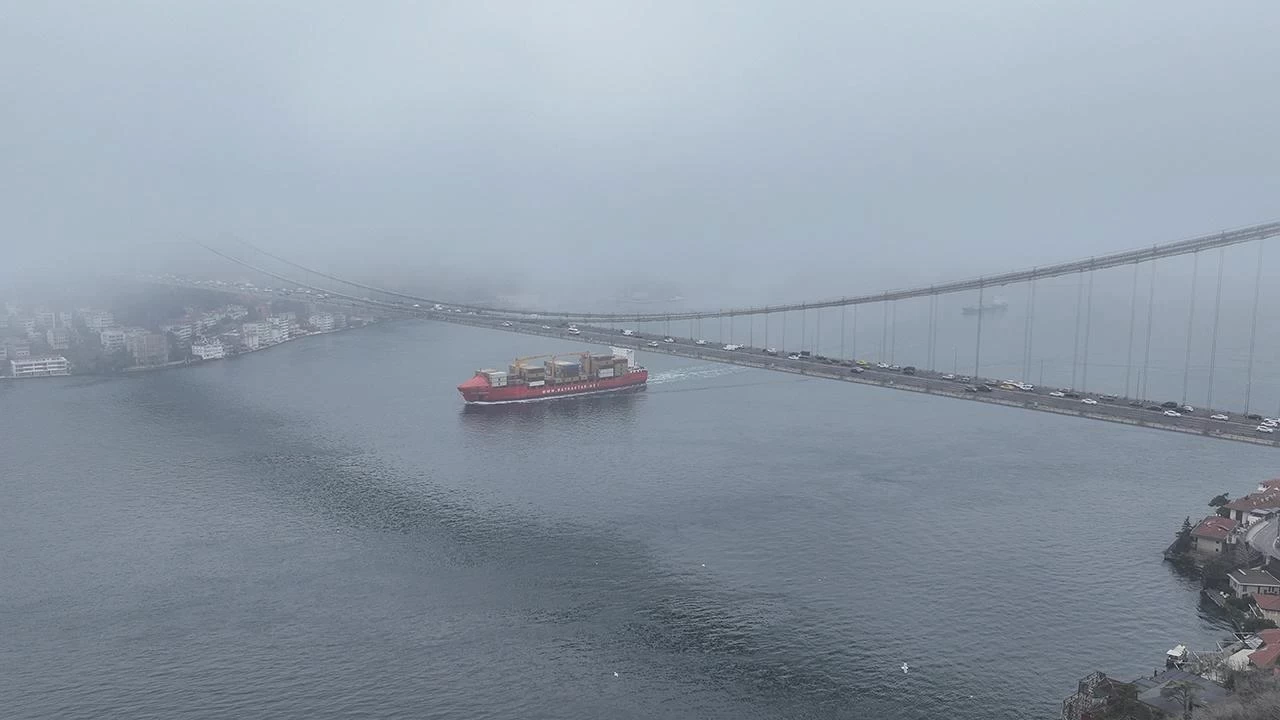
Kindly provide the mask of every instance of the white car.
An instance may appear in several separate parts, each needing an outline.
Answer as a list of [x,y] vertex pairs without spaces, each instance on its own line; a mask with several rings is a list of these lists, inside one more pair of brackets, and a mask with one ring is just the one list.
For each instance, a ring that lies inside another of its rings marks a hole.
[[725,344],[722,349],[726,351],[736,351],[742,349],[743,346],[739,344]]
[[883,362],[878,362],[876,366],[880,369],[890,369],[890,367],[889,363]]
[[675,343],[675,339],[671,337],[668,336],[663,338],[662,342],[670,344],[671,343]]
[[778,349],[770,347],[765,349],[766,354],[774,356],[778,355]]
[[1165,410],[1163,414],[1169,417],[1182,417],[1182,413],[1174,410]]
[[1184,405],[1181,409],[1182,412],[1187,413],[1191,413],[1195,412],[1193,407],[1188,405]]
[[941,376],[941,379],[946,380],[956,380],[956,374],[948,373]]
[[1261,424],[1274,427],[1277,426],[1280,422],[1275,419],[1271,418],[1264,418],[1261,423]]
[[701,339],[695,341],[695,345],[702,346],[706,345],[708,341]]
[[540,329],[549,330],[552,328],[548,325],[542,325]]
[[1051,392],[1048,394],[1052,397],[1060,398],[1065,397],[1065,393],[1056,390]]
[[797,354],[791,354],[787,356],[787,359],[792,360],[800,360],[801,356]]
[[1276,429],[1272,426],[1260,425],[1255,428],[1257,432],[1268,433],[1274,433]]
[[1229,416],[1225,414],[1214,414],[1210,416],[1210,419],[1218,421],[1225,421],[1229,420]]
[[1091,405],[1098,405],[1098,400],[1091,398],[1084,398],[1080,401],[1084,404]]
[[625,329],[621,331],[622,335],[630,337],[635,335],[635,331],[630,329]]
[[650,347],[659,347],[659,343],[656,341],[650,341],[646,344]]
[[567,332],[572,335],[578,335],[582,332],[578,328],[574,327],[569,327]]
[[503,327],[512,327],[513,323],[509,321],[503,321],[502,324]]

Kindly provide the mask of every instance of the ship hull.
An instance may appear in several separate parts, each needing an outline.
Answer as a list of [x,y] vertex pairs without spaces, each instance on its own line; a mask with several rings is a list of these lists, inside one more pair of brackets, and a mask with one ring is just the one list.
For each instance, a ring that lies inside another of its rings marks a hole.
[[648,375],[647,370],[639,369],[614,378],[589,379],[573,382],[535,387],[523,385],[514,385],[503,387],[492,387],[487,385],[465,383],[458,388],[467,405],[494,405],[535,402],[563,398],[642,390],[646,387]]

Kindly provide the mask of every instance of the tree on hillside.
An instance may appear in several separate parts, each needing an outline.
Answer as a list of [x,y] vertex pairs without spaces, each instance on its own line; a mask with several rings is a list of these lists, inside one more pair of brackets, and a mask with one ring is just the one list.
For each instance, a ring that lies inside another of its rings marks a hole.
[[1188,516],[1184,521],[1181,528],[1176,535],[1173,551],[1177,553],[1185,553],[1190,549],[1191,543],[1191,534],[1193,527]]
[[1212,507],[1220,507],[1227,504],[1229,501],[1229,493],[1222,493],[1212,498],[1208,504]]

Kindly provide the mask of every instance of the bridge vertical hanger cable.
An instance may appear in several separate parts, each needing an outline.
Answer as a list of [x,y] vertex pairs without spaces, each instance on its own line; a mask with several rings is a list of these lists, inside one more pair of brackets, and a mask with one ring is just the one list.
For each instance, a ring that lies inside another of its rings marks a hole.
[[731,314],[729,316],[729,342],[732,343],[734,342],[734,333],[735,315]]
[[748,342],[747,346],[750,348],[755,348],[754,339],[754,324],[755,316],[748,316],[749,327],[748,336]]
[[924,364],[925,368],[931,370],[933,367],[932,357],[933,359],[934,327],[935,318],[934,315],[934,310],[936,302],[936,295],[929,295],[929,316],[927,330],[929,334],[927,340],[927,355]]
[[764,347],[769,348],[769,322],[770,314],[766,313],[764,316]]
[[979,382],[980,374],[980,356],[981,348],[983,311],[984,293],[984,287],[980,282],[979,286],[978,309],[976,330],[975,351],[975,368],[973,378],[975,382]]
[[1090,339],[1091,333],[1092,299],[1093,293],[1095,272],[1091,270],[1089,276],[1085,320],[1084,343],[1082,357],[1083,370],[1082,379],[1082,389],[1088,390],[1089,353]]
[[1249,414],[1251,398],[1253,363],[1254,359],[1260,292],[1262,269],[1262,257],[1263,243],[1259,241],[1258,254],[1255,281],[1255,289],[1252,313],[1251,327],[1247,365],[1247,374],[1245,394],[1245,415]]
[[1154,310],[1154,297],[1156,285],[1156,269],[1157,260],[1152,260],[1149,287],[1148,309],[1143,371],[1139,378],[1140,388],[1140,398],[1144,400],[1149,399],[1149,366]]
[[932,370],[936,369],[937,365],[936,355],[937,351],[937,337],[939,321],[938,316],[940,301],[940,297],[937,293],[930,296],[933,300],[932,312],[933,325],[931,342],[930,369]]
[[846,330],[847,308],[843,306],[840,308],[841,322],[841,333],[840,356],[841,360],[846,359],[845,351],[846,345]]
[[782,312],[782,337],[781,346],[783,352],[789,354],[789,351],[787,345],[788,340],[787,337],[787,323],[788,311],[784,310]]
[[1213,407],[1214,379],[1216,367],[1216,348],[1218,339],[1223,271],[1225,260],[1225,248],[1220,248],[1219,252],[1217,282],[1215,297],[1214,318],[1211,340],[1207,396],[1205,409],[1210,411]]
[[1027,306],[1024,321],[1023,354],[1021,377],[1023,382],[1029,382],[1030,366],[1030,345],[1029,341],[1030,333],[1033,298],[1034,281],[1028,283],[1027,292]]
[[1081,309],[1083,297],[1083,269],[1078,273],[1077,292],[1077,298],[1074,328],[1074,341],[1072,362],[1071,387],[1072,391],[1078,389],[1077,384],[1079,358],[1080,330]]
[[821,355],[821,344],[822,338],[821,327],[822,309],[819,307],[816,311],[816,328],[813,355]]
[[882,335],[879,353],[879,358],[878,362],[886,362],[888,339],[889,313],[889,303],[886,297],[883,304]]
[[1198,272],[1199,251],[1193,254],[1193,270],[1186,338],[1186,347],[1184,359],[1184,372],[1181,404],[1185,406],[1187,402],[1187,397],[1194,317],[1195,312]]
[[1136,317],[1136,303],[1138,280],[1139,263],[1134,262],[1131,295],[1130,319],[1128,337],[1128,345],[1126,365],[1125,388],[1123,397],[1127,398],[1131,397],[1130,392],[1133,357],[1134,334]]
[[802,351],[806,350],[805,337],[807,326],[807,309],[803,308],[801,309],[802,316],[801,332],[800,345],[800,350]]
[[890,364],[892,365],[896,363],[895,357],[896,355],[896,301],[892,303],[890,329]]
[[852,344],[851,353],[853,358],[857,359],[857,335],[858,305],[853,305],[853,317]]

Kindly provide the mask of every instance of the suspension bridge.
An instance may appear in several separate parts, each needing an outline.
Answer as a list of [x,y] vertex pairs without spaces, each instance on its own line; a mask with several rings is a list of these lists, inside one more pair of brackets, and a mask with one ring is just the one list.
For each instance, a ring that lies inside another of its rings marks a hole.
[[[1081,416],[1265,444],[1280,440],[1259,408],[1255,375],[1263,375],[1280,414],[1280,372],[1271,333],[1259,331],[1265,241],[1280,236],[1280,222],[1270,222],[1160,243],[1104,255],[940,283],[844,297],[716,309],[678,309],[611,312],[578,308],[544,308],[468,303],[377,286],[312,268],[242,241],[238,250],[203,246],[235,267],[278,282],[283,287],[271,289],[169,278],[164,283],[270,298],[306,299],[312,303],[373,310],[391,316],[417,317],[602,343],[631,344],[645,350]],[[1252,273],[1251,288],[1233,281],[1227,289],[1243,296],[1227,313],[1234,329],[1247,317],[1247,345],[1220,352],[1225,267],[1229,260]],[[1179,261],[1191,260],[1190,287],[1162,283],[1158,276]],[[1210,308],[1197,307],[1202,263],[1212,269]],[[994,301],[996,292],[1020,293],[1020,322],[1009,322],[1007,300]],[[1123,359],[1096,360],[1104,331],[1111,356],[1123,342]],[[958,322],[942,309],[956,300],[972,301]],[[1201,355],[1207,343],[1207,364],[1192,364],[1193,349]],[[1045,361],[1051,362],[1052,386],[1045,386]],[[1099,278],[1110,288],[1105,298],[1098,298]],[[900,333],[915,338],[898,352]],[[868,343],[869,324],[881,337]],[[1065,339],[1070,336],[1070,363],[1065,360]],[[1045,346],[1061,347],[1063,357],[1056,357]],[[952,349],[949,372],[945,366],[947,345]],[[1052,304],[1059,313],[1040,317]],[[1185,312],[1185,325],[1171,314]],[[702,333],[709,321],[716,332]]]

